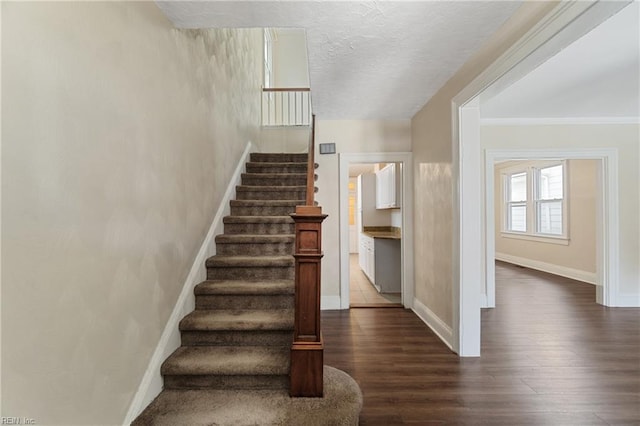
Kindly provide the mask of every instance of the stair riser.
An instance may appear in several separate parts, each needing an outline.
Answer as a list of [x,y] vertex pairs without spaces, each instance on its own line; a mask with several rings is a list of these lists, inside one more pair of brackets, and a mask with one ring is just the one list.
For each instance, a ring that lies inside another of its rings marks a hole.
[[182,331],[181,336],[182,346],[279,346],[290,347],[293,336],[293,331],[189,331]]
[[259,176],[251,175],[252,176],[242,175],[242,184],[245,185],[268,186],[295,186],[306,185],[306,176],[301,177],[293,176],[284,178],[286,177],[273,178],[267,175],[263,176]]
[[293,295],[287,294],[283,295],[200,295],[196,296],[196,309],[200,310],[221,309],[292,309],[294,306],[294,300]]
[[285,234],[293,234],[295,231],[295,225],[291,223],[268,224],[262,223],[245,223],[241,224],[224,224],[224,232],[227,234],[257,234],[262,235]]
[[217,243],[217,253],[221,255],[248,255],[252,256],[269,255],[293,255],[293,243],[275,243],[255,244],[248,243],[246,244],[242,243],[238,244],[230,243]]
[[241,200],[299,200],[306,199],[306,190],[294,190],[272,191],[263,191],[251,189],[252,190],[240,189],[236,189],[236,199]]
[[231,206],[230,213],[233,216],[287,216],[295,212],[295,207],[289,206],[253,206],[249,207],[243,206]]
[[252,280],[265,279],[294,279],[294,267],[207,267],[207,280],[222,279]]
[[293,163],[287,164],[280,164],[258,163],[247,163],[246,168],[247,173],[307,173],[307,167],[306,163],[300,164]]
[[308,154],[276,153],[250,153],[250,162],[265,162],[288,163],[286,162],[295,163],[306,163],[308,160]]
[[164,389],[221,389],[225,390],[232,389],[241,389],[245,390],[249,389],[258,390],[265,389],[275,390],[288,389],[288,375],[258,376],[210,376],[173,375],[169,376],[164,376]]

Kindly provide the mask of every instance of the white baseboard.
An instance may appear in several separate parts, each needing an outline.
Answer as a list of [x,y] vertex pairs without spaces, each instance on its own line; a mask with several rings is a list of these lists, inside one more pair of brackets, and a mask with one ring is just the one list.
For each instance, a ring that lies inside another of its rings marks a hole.
[[597,284],[597,278],[596,273],[588,272],[571,268],[553,264],[521,257],[508,254],[500,253],[495,252],[495,259],[506,262],[549,273],[592,284]]
[[640,294],[632,295],[634,294],[619,294],[617,298],[616,302],[614,306],[617,307],[640,307]]
[[341,300],[340,296],[321,296],[321,310],[338,310],[342,309],[341,306]]
[[235,196],[235,187],[241,182],[241,174],[244,170],[244,166],[252,149],[253,145],[249,142],[235,170],[207,234],[194,261],[184,284],[173,311],[166,325],[136,393],[131,403],[124,421],[124,425],[129,425],[140,413],[163,389],[163,382],[160,372],[161,363],[174,351],[179,347],[181,343],[178,325],[180,320],[195,308],[195,297],[192,289],[199,283],[206,279],[206,272],[204,265],[206,259],[216,254],[215,236],[223,232],[223,217],[230,213],[230,202]]
[[451,328],[426,306],[417,299],[414,298],[412,310],[452,351],[453,349],[453,333]]
[[490,308],[488,301],[488,296],[486,293],[482,293],[481,296],[480,303],[480,307],[483,308]]

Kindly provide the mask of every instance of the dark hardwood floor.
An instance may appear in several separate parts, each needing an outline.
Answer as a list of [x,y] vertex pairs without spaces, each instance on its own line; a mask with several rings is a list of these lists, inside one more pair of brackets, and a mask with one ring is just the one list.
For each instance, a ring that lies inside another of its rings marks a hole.
[[412,311],[403,309],[353,309],[349,311],[324,311],[322,316],[325,347],[325,363],[348,372],[360,384],[364,397],[360,425],[435,424],[469,425],[640,425],[640,308],[608,308],[595,304],[595,286],[499,262],[496,266],[496,308],[482,311],[482,356],[478,358],[460,358],[449,350]]

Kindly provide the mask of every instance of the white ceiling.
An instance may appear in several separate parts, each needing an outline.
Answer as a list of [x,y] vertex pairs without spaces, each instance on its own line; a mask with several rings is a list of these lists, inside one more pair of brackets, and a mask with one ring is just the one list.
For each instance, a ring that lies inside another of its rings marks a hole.
[[297,27],[307,29],[310,78],[314,112],[320,119],[410,119],[482,44],[519,6],[520,2],[490,1],[349,1],[337,2],[308,1],[161,1],[157,4],[177,28],[243,27]]
[[483,118],[557,118],[578,117],[582,118],[621,117],[629,118],[640,116],[640,3],[636,1],[626,7],[509,87],[491,99],[481,101],[481,114]]

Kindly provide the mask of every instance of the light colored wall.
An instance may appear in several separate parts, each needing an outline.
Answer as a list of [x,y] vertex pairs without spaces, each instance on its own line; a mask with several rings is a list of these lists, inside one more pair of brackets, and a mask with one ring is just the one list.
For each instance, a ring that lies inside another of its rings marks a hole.
[[[595,278],[596,268],[596,209],[598,160],[567,160],[567,176],[568,180],[567,199],[568,245],[557,244],[504,237],[501,231],[504,218],[504,214],[502,172],[510,166],[509,162],[496,165],[495,170],[494,190],[495,212],[495,243],[496,253],[519,257],[566,269],[574,270],[582,276]],[[536,162],[519,162],[520,167],[536,166]],[[552,272],[558,268],[552,268],[547,272]]]
[[[340,264],[339,249],[339,186],[339,153],[381,152],[411,152],[411,129],[409,120],[326,120],[316,119],[316,148],[315,159],[319,166],[317,170],[318,179],[316,183],[318,190],[316,200],[322,208],[324,213],[329,215],[323,223],[323,241],[324,257],[322,261],[322,296],[340,296],[340,270],[336,265]],[[336,154],[324,155],[319,155],[317,146],[321,143],[332,143],[336,143]]]
[[286,88],[287,87],[309,87],[309,80],[308,61],[306,43],[306,35],[304,29],[289,29],[279,28],[275,30],[276,37],[273,41],[273,61],[274,87]]
[[2,12],[2,416],[29,416],[41,424],[121,424],[237,163],[249,141],[259,136],[262,45],[260,30],[228,30],[186,31],[174,29],[153,2],[2,2]]
[[302,153],[308,152],[309,147],[310,127],[306,126],[294,127],[290,126],[282,127],[272,127],[264,126],[261,131],[261,136],[259,144],[259,150],[263,152],[279,152]]
[[391,226],[399,228],[402,228],[402,213],[401,209],[394,209],[392,210],[391,211]]
[[640,215],[640,180],[637,173],[640,168],[640,126],[636,124],[588,124],[570,125],[513,126],[481,126],[481,143],[483,148],[527,148],[534,147],[539,149],[550,148],[614,148],[618,150],[619,184],[619,215],[620,237],[619,257],[620,271],[620,294],[640,299],[640,267],[638,260],[640,253],[640,227],[637,219]]
[[452,99],[476,77],[528,31],[536,23],[556,5],[552,2],[525,2],[516,12],[485,44],[428,102],[411,120],[414,170],[414,221],[415,297],[437,317],[449,327],[453,326],[452,294],[453,284],[453,210],[454,180],[452,162]]

